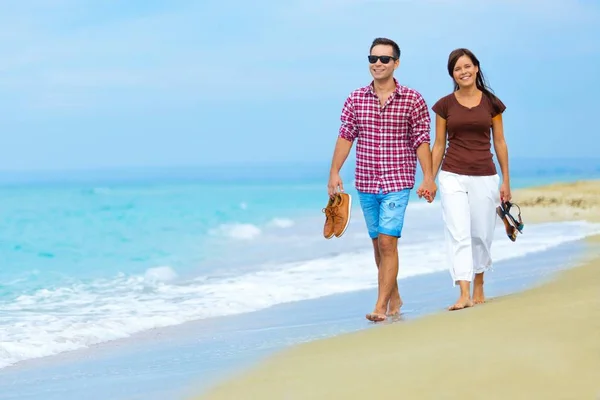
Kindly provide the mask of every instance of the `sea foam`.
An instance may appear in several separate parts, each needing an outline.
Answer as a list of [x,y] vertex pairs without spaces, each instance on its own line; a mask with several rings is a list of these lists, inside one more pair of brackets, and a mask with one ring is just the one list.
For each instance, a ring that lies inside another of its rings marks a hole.
[[[328,257],[305,258],[301,261],[277,263],[264,263],[250,270],[228,269],[215,274],[202,274],[189,278],[181,278],[173,268],[166,266],[153,267],[138,275],[120,274],[109,279],[97,279],[90,282],[80,281],[64,286],[40,289],[16,297],[0,306],[3,330],[0,345],[0,367],[6,367],[20,361],[87,347],[99,343],[126,337],[145,330],[179,324],[194,320],[250,312],[287,302],[306,300],[346,292],[375,288],[377,283],[372,251],[366,247],[356,250],[349,247]],[[507,239],[500,225],[497,229],[493,252],[495,262],[521,257],[600,232],[600,225],[581,222],[564,222],[527,226],[525,233],[514,243]],[[399,279],[447,270],[442,234],[438,229],[410,234],[400,245],[400,264]],[[260,228],[229,226],[226,231],[247,229],[245,239]],[[411,218],[420,218],[416,212]]]

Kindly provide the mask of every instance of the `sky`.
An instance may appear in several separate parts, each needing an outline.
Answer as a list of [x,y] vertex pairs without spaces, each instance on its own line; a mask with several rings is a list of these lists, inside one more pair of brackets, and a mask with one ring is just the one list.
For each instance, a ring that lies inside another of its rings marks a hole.
[[395,78],[422,93],[429,106],[453,89],[446,68],[448,54],[456,47],[469,47],[481,60],[481,68],[494,91],[508,107],[504,115],[505,133],[511,158],[599,157],[600,133],[595,123],[600,89],[600,3],[594,0],[453,0],[294,0],[283,2],[266,1],[110,0],[6,0],[0,4],[0,127],[3,139],[0,148],[0,171],[69,170],[147,166],[241,165],[251,163],[329,164],[339,126],[339,114],[348,93],[371,82],[366,55],[374,37],[388,37],[398,41],[403,55]]

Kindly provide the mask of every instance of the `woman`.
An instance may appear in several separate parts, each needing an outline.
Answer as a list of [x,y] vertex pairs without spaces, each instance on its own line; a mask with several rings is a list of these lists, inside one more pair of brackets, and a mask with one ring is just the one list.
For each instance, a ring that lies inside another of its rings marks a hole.
[[[454,81],[454,91],[440,99],[432,108],[436,115],[436,137],[432,152],[433,170],[435,174],[442,165],[439,174],[439,187],[444,220],[450,271],[454,285],[460,285],[460,297],[450,310],[461,309],[485,302],[483,286],[485,273],[492,266],[491,247],[497,218],[496,209],[500,202],[511,201],[507,146],[504,138],[502,116],[506,107],[487,86],[478,60],[470,50],[462,48],[450,52],[447,71]],[[496,170],[491,151],[492,140],[501,170],[502,184]],[[474,280],[472,298],[469,290]],[[449,145],[445,156],[446,140]]]

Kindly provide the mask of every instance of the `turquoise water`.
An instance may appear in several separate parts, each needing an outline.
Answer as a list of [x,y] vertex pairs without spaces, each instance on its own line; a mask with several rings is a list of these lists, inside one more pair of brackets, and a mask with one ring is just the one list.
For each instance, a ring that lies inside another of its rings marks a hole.
[[[212,169],[93,174],[73,176],[22,176],[20,181],[3,178],[4,185],[0,189],[0,254],[2,261],[0,272],[0,368],[30,358],[54,354],[128,336],[136,332],[193,320],[254,311],[277,304],[370,288],[376,284],[371,269],[362,267],[371,263],[371,251],[359,210],[355,207],[352,222],[343,240],[325,241],[321,235],[323,220],[321,209],[326,203],[326,170],[293,166],[225,171]],[[412,195],[411,212],[407,216],[404,255],[407,266],[401,270],[400,278],[444,270],[444,255],[441,249],[433,251],[429,243],[442,237],[439,212],[436,204],[429,205]],[[512,180],[514,188],[546,183],[600,177],[600,162],[564,161],[550,163],[514,162]],[[509,250],[512,257],[543,249],[595,232],[596,227],[578,224],[566,233],[559,225],[546,227]],[[351,174],[345,173],[346,190],[353,194]]]

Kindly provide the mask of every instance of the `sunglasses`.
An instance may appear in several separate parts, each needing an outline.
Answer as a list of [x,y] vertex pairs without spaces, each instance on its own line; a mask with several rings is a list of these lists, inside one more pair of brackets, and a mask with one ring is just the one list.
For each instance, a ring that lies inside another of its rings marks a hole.
[[[523,234],[522,233],[524,226],[521,216],[521,212],[520,208],[517,204],[511,203],[507,201],[498,206],[496,210],[498,215],[502,220],[504,224],[507,236],[512,242],[516,241],[517,233]],[[514,205],[518,210],[518,214],[517,218],[511,215],[510,210]]]
[[379,56],[369,55],[368,57],[369,63],[373,64],[377,62],[379,60],[384,64],[388,64],[391,60],[395,60],[394,61],[398,58],[391,56]]

